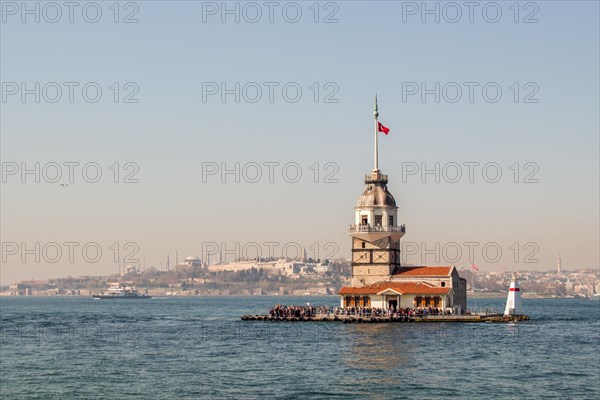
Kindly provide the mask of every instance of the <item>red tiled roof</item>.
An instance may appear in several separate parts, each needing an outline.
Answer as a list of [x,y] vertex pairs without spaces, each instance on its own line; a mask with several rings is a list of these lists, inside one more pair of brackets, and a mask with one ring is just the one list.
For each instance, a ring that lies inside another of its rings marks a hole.
[[403,282],[381,282],[362,287],[352,287],[350,286],[342,287],[338,293],[340,295],[358,295],[377,294],[390,289],[399,293],[404,294],[448,294],[451,288],[447,287],[438,287],[423,283]]
[[408,267],[399,267],[394,270],[393,275],[412,276],[448,276],[453,268],[452,266],[412,266]]

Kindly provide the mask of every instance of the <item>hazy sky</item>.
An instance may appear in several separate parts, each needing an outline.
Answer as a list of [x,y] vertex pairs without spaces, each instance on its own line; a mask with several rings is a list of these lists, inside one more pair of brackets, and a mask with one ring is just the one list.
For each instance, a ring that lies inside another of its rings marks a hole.
[[[112,2],[79,3],[71,10],[60,3],[28,2],[32,15],[23,10],[21,2],[2,2],[1,36],[2,259],[1,282],[7,284],[24,279],[117,272],[113,242],[121,250],[117,259],[131,253],[150,266],[185,257],[215,251],[214,242],[236,254],[255,255],[257,242],[264,257],[274,245],[275,255],[295,255],[295,243],[320,257],[350,257],[348,227],[353,221],[355,204],[364,187],[363,178],[373,167],[373,96],[379,94],[380,119],[392,132],[380,136],[380,169],[390,177],[389,189],[398,201],[400,222],[406,224],[404,257],[408,263],[469,265],[469,248],[473,248],[473,261],[483,270],[555,268],[557,252],[562,255],[564,269],[599,266],[599,7],[596,1],[487,2],[476,2],[471,10],[463,3],[427,2],[428,15],[421,2],[379,1],[226,3],[231,14],[224,13],[222,2],[178,1],[121,2],[118,13]],[[239,184],[234,172],[221,177],[221,167],[234,170],[239,162]],[[35,172],[21,176],[22,168],[34,170],[39,162],[39,184]],[[422,168],[433,170],[439,165],[438,183],[434,172],[421,177]],[[56,180],[57,164],[62,175]]]

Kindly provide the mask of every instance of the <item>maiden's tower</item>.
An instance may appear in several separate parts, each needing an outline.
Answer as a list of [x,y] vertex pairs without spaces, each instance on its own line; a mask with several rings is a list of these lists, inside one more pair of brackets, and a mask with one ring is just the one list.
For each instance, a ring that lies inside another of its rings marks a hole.
[[374,114],[374,167],[370,175],[364,176],[365,189],[357,201],[354,222],[348,231],[352,241],[352,277],[351,286],[342,287],[339,292],[342,307],[374,307],[386,309],[421,307],[452,308],[459,314],[466,310],[466,280],[460,277],[455,266],[402,266],[400,259],[401,246],[400,242],[406,231],[405,226],[399,223],[398,210],[394,196],[387,190],[388,176],[381,173],[378,163],[378,135],[382,132],[386,134],[390,131],[378,121],[379,114],[376,98]]

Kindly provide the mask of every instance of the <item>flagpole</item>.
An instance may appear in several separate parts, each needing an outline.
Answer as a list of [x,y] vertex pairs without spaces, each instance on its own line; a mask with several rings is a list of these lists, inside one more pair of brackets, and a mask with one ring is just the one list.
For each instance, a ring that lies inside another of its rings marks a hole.
[[378,116],[377,95],[375,97],[375,106],[373,116],[374,114],[374,133],[375,137],[374,144],[374,171],[378,171],[379,170],[378,165]]

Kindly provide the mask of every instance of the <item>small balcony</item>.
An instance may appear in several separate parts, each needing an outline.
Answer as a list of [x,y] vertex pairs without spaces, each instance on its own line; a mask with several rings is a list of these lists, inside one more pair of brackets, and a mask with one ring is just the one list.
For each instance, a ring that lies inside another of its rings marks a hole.
[[364,225],[351,225],[349,233],[377,233],[394,232],[405,233],[405,225],[395,226],[382,226],[380,225],[376,226],[372,226],[368,224]]
[[370,175],[365,175],[365,182],[366,184],[371,183],[376,183],[380,182],[383,183],[387,183],[388,181],[388,175],[386,175],[382,174],[378,172]]

